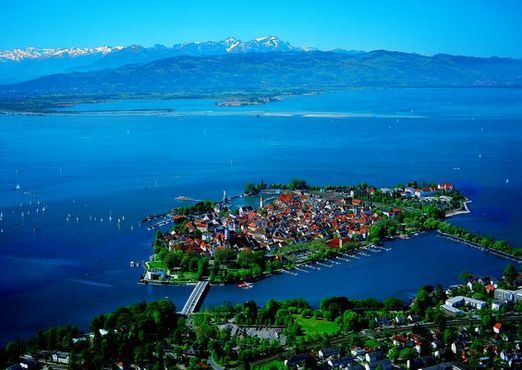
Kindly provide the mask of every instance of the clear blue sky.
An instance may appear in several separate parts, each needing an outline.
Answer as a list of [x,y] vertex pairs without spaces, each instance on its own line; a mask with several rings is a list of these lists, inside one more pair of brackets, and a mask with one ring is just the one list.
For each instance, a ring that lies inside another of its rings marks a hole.
[[362,0],[353,1],[321,0],[314,1],[272,0],[247,1],[205,0],[136,1],[132,0],[0,0],[0,49],[34,46],[39,47],[59,47],[138,44],[149,46],[159,43],[169,46],[175,43],[190,41],[219,40],[231,35],[244,40],[269,34],[276,35],[298,46],[316,46],[322,49],[342,48],[367,50],[382,49],[406,51],[427,54],[446,53],[485,56],[492,55],[522,57],[522,0],[516,0],[394,0],[384,1]]

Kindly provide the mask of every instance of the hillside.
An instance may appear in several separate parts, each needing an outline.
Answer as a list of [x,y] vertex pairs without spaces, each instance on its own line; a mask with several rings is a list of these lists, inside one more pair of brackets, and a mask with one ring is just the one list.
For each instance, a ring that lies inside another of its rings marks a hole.
[[430,57],[412,54],[379,50],[367,53],[311,52],[262,53],[233,54],[212,56],[183,56],[164,59],[140,65],[128,65],[118,68],[92,72],[49,75],[35,80],[0,88],[0,93],[5,96],[37,96],[64,95],[68,96],[122,94],[217,94],[228,92],[252,93],[306,91],[358,87],[421,87],[504,86],[517,87],[522,86],[522,61],[505,58],[480,58],[444,55]]

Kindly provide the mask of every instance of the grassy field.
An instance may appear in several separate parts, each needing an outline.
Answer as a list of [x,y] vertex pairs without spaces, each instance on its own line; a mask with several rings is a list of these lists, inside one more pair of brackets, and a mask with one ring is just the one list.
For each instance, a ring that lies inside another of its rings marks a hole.
[[300,315],[296,315],[295,318],[299,326],[303,329],[304,333],[308,336],[319,334],[334,334],[339,330],[337,323],[326,320],[320,320],[312,318],[304,318]]
[[285,369],[285,367],[283,361],[279,360],[274,360],[259,364],[252,367],[252,370],[263,370],[282,369],[280,370]]
[[150,261],[145,263],[149,269],[161,269],[165,270],[167,269],[166,266],[163,261]]
[[187,282],[197,281],[197,274],[193,272],[177,272],[174,274],[178,277],[173,281],[178,281],[182,282],[186,281]]

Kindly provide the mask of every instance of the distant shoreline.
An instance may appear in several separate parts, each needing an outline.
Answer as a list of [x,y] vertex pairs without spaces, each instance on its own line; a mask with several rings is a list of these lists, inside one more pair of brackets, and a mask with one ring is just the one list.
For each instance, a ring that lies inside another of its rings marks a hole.
[[342,118],[385,118],[408,119],[425,119],[429,117],[418,115],[382,114],[366,113],[339,112],[289,111],[259,111],[255,110],[235,111],[211,111],[207,110],[195,111],[177,111],[170,109],[160,110],[121,110],[99,111],[47,111],[43,112],[23,111],[10,111],[0,110],[0,114],[5,115],[40,116],[78,116],[101,117],[124,116],[154,116],[177,117],[208,117],[231,116],[275,117],[290,117],[313,118],[331,118],[335,119]]

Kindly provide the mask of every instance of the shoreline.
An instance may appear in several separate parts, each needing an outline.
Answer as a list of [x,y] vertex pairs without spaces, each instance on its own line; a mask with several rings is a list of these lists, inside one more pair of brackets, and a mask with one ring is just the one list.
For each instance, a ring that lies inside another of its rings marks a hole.
[[460,210],[452,211],[446,214],[444,218],[448,218],[459,215],[467,214],[471,213],[471,212],[468,207],[468,203],[472,203],[472,201],[471,200],[467,200],[463,202],[463,204],[464,210]]
[[0,115],[27,116],[48,116],[67,117],[76,116],[99,117],[130,116],[137,116],[141,117],[145,116],[168,117],[207,117],[236,116],[269,117],[290,117],[313,118],[379,118],[412,119],[426,119],[426,116],[418,115],[384,114],[364,113],[342,112],[287,111],[265,111],[253,110],[233,111],[219,110],[181,111],[167,110],[125,110],[91,111],[47,111],[43,112],[23,111],[0,111]]
[[467,245],[474,248],[478,249],[483,252],[490,253],[495,255],[512,261],[518,263],[522,263],[522,258],[518,258],[514,256],[508,254],[501,251],[498,251],[490,248],[484,247],[476,243],[471,242],[457,236],[445,233],[437,229],[437,233],[439,233],[439,236],[452,240],[459,243]]
[[[294,270],[308,273],[321,270],[322,267],[327,268],[332,268],[335,264],[348,263],[366,257],[371,256],[371,254],[364,255],[365,251],[373,250],[372,254],[392,250],[383,246],[373,245],[360,247],[352,251],[336,252],[336,255],[331,257],[312,261],[298,263],[289,267],[283,268],[269,272],[265,272],[260,276],[245,279],[246,282],[255,282],[260,280],[269,278],[274,275],[286,273],[292,275],[298,275]],[[502,252],[487,248],[475,243],[470,242],[456,236],[442,232],[439,230],[431,230],[435,236],[443,237],[450,240],[476,248],[483,252],[492,254],[505,259],[518,263],[522,263],[522,259]],[[211,283],[208,279],[204,279],[195,281],[175,282],[148,280],[142,278],[138,280],[138,284],[143,285],[172,286],[194,286],[200,281],[209,281],[210,286],[217,286],[236,285],[241,283],[241,281],[215,283]],[[418,231],[401,239],[410,239],[425,233],[427,231]],[[390,238],[383,241],[384,246],[387,242],[395,240],[395,238]],[[310,267],[313,264],[317,264],[321,267]],[[309,267],[308,270],[303,270],[302,267]],[[334,263],[330,265],[326,265],[323,263]],[[464,212],[459,214],[469,213],[472,211]],[[379,250],[375,252],[375,247]],[[402,238],[398,236],[396,238]]]
[[[293,275],[298,275],[292,270],[303,271],[302,267],[308,267],[312,268],[309,270],[305,270],[307,273],[320,270],[323,268],[330,268],[337,264],[351,262],[366,257],[371,256],[371,254],[360,254],[366,251],[374,251],[371,253],[378,253],[391,250],[391,248],[386,248],[382,246],[375,245],[363,246],[352,251],[336,252],[336,255],[328,258],[319,259],[312,261],[298,263],[294,265],[272,271],[273,272],[265,272],[260,276],[244,279],[247,283],[269,278],[274,275],[286,273]],[[208,279],[204,279],[195,281],[177,282],[173,281],[171,282],[165,281],[147,280],[143,278],[139,278],[138,284],[143,285],[172,286],[194,286],[200,281],[209,281],[210,286],[217,286],[236,285],[241,283],[242,281],[215,283],[211,283]],[[310,267],[313,264],[317,264],[321,267]],[[328,265],[324,264],[329,262],[334,264]],[[419,235],[424,232],[417,232]],[[378,248],[378,252],[374,250]],[[389,239],[391,242],[393,239]]]

